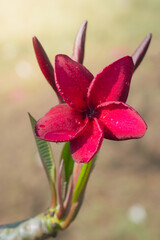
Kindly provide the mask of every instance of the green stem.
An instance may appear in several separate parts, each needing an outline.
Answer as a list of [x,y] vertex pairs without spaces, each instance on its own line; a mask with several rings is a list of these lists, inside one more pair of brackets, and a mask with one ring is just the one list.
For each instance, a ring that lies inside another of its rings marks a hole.
[[61,224],[61,228],[64,229],[65,229],[69,226],[73,219],[78,206],[78,202],[77,202],[73,204],[72,205],[72,206],[67,217],[66,216],[65,222],[64,220]]
[[86,188],[87,183],[91,172],[92,171],[92,167],[94,162],[92,159],[91,161],[87,163],[83,163],[83,164],[80,171],[76,184],[74,189],[72,201],[74,203],[79,200],[79,199],[84,192]]
[[[73,177],[71,185],[71,189],[69,190],[69,194],[67,202],[65,202],[65,209],[64,207],[65,212],[64,216],[59,213],[59,208],[55,207],[53,208],[49,208],[46,212],[29,219],[19,222],[0,226],[0,240],[41,240],[46,239],[50,237],[55,237],[58,231],[66,229],[75,218],[82,204],[85,191],[87,183],[94,165],[95,158],[88,163],[80,165],[81,164],[77,164],[74,169]],[[61,190],[61,186],[59,182],[59,190]],[[61,179],[61,175],[60,177],[59,181]],[[74,184],[74,189],[72,188]],[[59,191],[59,195],[61,195],[60,193]]]

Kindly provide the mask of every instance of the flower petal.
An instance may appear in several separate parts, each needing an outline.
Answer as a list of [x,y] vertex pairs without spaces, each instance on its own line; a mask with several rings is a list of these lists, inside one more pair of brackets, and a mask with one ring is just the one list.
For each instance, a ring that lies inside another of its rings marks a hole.
[[130,83],[134,68],[134,66],[132,58],[128,56],[127,56],[123,58],[122,58],[117,61],[106,67],[98,74],[96,76],[92,82],[89,88],[88,93],[88,100],[89,106],[93,108],[102,103],[108,101],[117,101],[117,100],[125,102],[127,99]]
[[33,37],[33,45],[35,52],[38,63],[42,72],[49,83],[53,88],[55,90],[57,90],[55,85],[54,76],[54,70],[52,64],[51,64],[49,59],[46,53],[38,39],[35,37]]
[[87,106],[86,99],[89,85],[93,78],[93,75],[82,65],[81,64],[74,61],[72,59],[65,55],[57,55],[55,58],[55,79],[58,90],[65,101],[71,106],[81,111],[85,110]]
[[132,56],[133,62],[135,67],[134,68],[134,72],[138,66],[139,66],[143,59],[147,51],[150,44],[152,38],[152,34],[150,34],[152,33],[148,34],[141,44],[140,44],[136,50],[133,54]]
[[98,119],[103,126],[104,128],[104,132],[105,138],[115,140],[124,140],[129,139],[138,138],[142,137],[145,133],[147,126],[146,124],[139,114],[132,108],[128,105],[124,103],[116,101],[115,102],[111,102],[105,103],[101,105],[97,108],[97,115]]
[[36,127],[35,129],[37,137],[47,141],[59,142],[68,141],[80,135],[84,130],[87,125],[88,121],[88,118],[87,118],[66,104],[60,104],[50,110],[47,114],[36,123]]
[[35,37],[33,37],[33,45],[35,52],[36,57],[40,68],[44,76],[47,80],[48,82],[52,87],[57,95],[58,98],[61,103],[63,102],[63,100],[57,89],[56,85],[55,84],[54,74],[54,70],[52,65],[46,53],[38,39]]
[[72,57],[72,59],[82,64],[83,63],[84,55],[85,42],[86,34],[87,25],[87,21],[84,21],[81,25],[77,34],[76,37],[74,44],[73,52]]
[[74,160],[79,163],[86,163],[90,161],[95,155],[99,149],[102,143],[103,137],[103,132],[96,118],[95,120],[90,120],[87,128],[79,137],[75,139],[70,142],[71,149],[71,153]]

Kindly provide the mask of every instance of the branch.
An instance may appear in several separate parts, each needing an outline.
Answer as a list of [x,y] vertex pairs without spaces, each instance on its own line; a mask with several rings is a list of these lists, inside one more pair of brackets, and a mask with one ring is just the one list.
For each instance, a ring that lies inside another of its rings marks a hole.
[[49,218],[43,214],[42,214],[32,218],[28,219],[24,221],[18,223],[5,225],[0,226],[0,240],[42,240],[51,237],[56,237],[57,231],[60,228],[59,225],[57,218]]

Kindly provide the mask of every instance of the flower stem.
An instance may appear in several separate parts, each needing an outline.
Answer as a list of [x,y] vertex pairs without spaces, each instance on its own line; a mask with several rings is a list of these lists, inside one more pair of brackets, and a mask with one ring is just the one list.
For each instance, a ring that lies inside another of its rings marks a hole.
[[63,202],[62,197],[62,191],[61,182],[62,172],[64,164],[64,159],[62,159],[61,162],[59,169],[58,182],[58,191],[59,205],[59,210],[57,214],[57,215],[59,219],[63,216],[64,210]]
[[63,221],[60,225],[62,229],[63,229],[67,228],[72,221],[76,212],[78,205],[79,205],[77,201],[76,203],[73,204],[71,208],[67,217],[66,217],[65,221]]

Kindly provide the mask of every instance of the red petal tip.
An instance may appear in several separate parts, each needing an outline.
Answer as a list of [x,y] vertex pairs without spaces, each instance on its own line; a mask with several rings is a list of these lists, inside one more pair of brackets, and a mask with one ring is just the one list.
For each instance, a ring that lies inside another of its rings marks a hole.
[[95,155],[99,150],[103,140],[103,131],[97,119],[96,118],[92,121],[90,121],[88,126],[85,130],[79,137],[75,139],[70,142],[72,156],[75,162],[76,161],[78,163],[86,163],[90,161]]
[[[97,116],[99,120],[103,126],[104,130],[105,138],[115,140],[123,140],[139,138],[143,137],[147,129],[147,126],[145,122],[142,118],[133,108],[126,104],[121,102],[115,101],[113,102],[107,102],[105,107],[105,104],[102,104],[100,108],[100,105],[97,112]],[[98,114],[98,110],[99,112],[99,117]]]
[[60,103],[64,102],[60,95],[56,87],[54,77],[54,70],[52,64],[51,64],[49,59],[46,53],[41,44],[35,35],[32,39],[35,52],[38,63],[41,70],[44,76],[47,80],[48,82],[52,87],[56,93]]
[[136,70],[136,69],[140,64],[144,57],[147,51],[150,44],[152,38],[152,34],[151,33],[146,36],[146,37],[139,46],[133,54],[132,57],[134,64],[134,70]]
[[43,74],[51,86],[56,90],[54,79],[54,70],[52,64],[51,64],[49,59],[46,53],[38,39],[34,36],[32,39],[33,43],[33,45],[35,52],[38,63],[41,70]]
[[82,111],[86,110],[87,106],[86,100],[88,88],[93,78],[93,76],[84,66],[68,57],[69,56],[65,55],[60,54],[55,57],[55,80],[57,88],[59,92],[65,101],[67,103],[74,108],[75,108],[80,111]]
[[73,109],[66,104],[60,104],[50,110],[47,114],[39,120],[37,121],[35,129],[36,136],[44,140],[54,142],[60,142],[69,141],[80,135],[84,130],[86,127],[88,123],[88,118],[84,118],[84,116]]
[[97,74],[91,83],[89,87],[88,94],[88,105],[92,107],[95,107],[100,104],[107,101],[115,101],[117,100],[125,102],[127,99],[130,83],[134,68],[134,65],[131,57],[130,56],[126,56],[114,62],[108,66],[103,69],[102,70],[102,71]]
[[82,64],[83,63],[84,55],[85,39],[86,35],[87,23],[89,22],[85,21],[81,24],[81,25],[77,34],[76,37],[73,50],[72,58],[76,61]]

